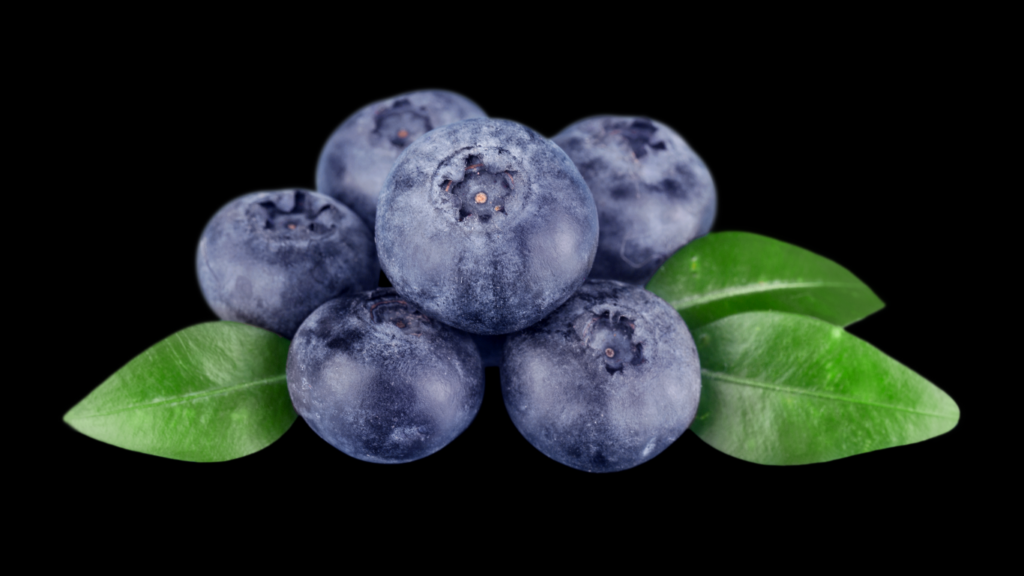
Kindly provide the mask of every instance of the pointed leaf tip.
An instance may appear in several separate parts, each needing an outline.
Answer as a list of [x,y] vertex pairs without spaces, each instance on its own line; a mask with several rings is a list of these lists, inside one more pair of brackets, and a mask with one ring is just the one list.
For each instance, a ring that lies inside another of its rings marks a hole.
[[286,386],[285,369],[289,341],[261,328],[230,322],[210,322],[186,328],[157,343],[129,362],[66,413],[62,420],[78,431],[95,439],[127,449],[168,458],[198,462],[224,461],[248,455],[268,446],[286,432],[296,418]]
[[698,436],[719,450],[736,457],[761,464],[786,465],[822,462],[896,446],[919,442],[946,433],[957,425],[961,411],[951,397],[930,382],[874,347],[838,327],[811,317],[779,312],[750,312],[729,316],[693,331],[702,367],[702,398],[692,429]]
[[844,327],[883,308],[884,304],[866,285],[850,272],[835,262],[793,245],[763,236],[744,232],[719,232],[699,238],[682,248],[665,263],[646,287],[678,310],[691,330],[732,314],[758,310],[774,310],[809,315]]

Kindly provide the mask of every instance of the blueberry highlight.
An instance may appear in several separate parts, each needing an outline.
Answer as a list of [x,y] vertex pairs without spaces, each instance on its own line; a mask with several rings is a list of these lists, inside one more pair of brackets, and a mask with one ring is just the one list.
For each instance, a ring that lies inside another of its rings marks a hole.
[[381,191],[377,212],[376,243],[382,269],[400,294],[435,319],[475,334],[506,334],[532,325],[561,304],[582,284],[590,270],[598,241],[598,216],[594,201],[579,171],[559,147],[525,126],[507,120],[470,119],[433,130],[409,146],[396,162]]
[[379,273],[372,236],[358,216],[345,206],[326,196],[302,189],[250,193],[236,198],[221,208],[207,224],[200,239],[196,257],[196,268],[201,290],[207,303],[220,319],[256,325],[290,339],[306,317],[327,300],[343,294],[373,288],[377,284]]
[[507,337],[500,372],[503,398],[511,420],[526,439],[545,455],[565,465],[588,472],[614,472],[637,466],[662,452],[688,428],[696,413],[701,389],[699,360],[693,339],[679,314],[657,296],[639,287],[611,280],[588,280],[570,299],[539,323]]
[[296,411],[320,437],[349,456],[374,463],[403,463],[423,458],[446,446],[469,426],[481,406],[484,390],[484,370],[476,347],[470,335],[435,321],[399,296],[392,287],[330,300],[310,315],[298,330],[289,350],[286,372],[289,392]]
[[716,214],[717,194],[710,173],[704,163],[675,131],[660,122],[640,117],[599,116],[577,121],[551,139],[566,152],[579,169],[594,197],[600,220],[600,242],[590,277],[619,280],[637,285],[645,285],[666,260],[680,248],[692,240],[709,232]]

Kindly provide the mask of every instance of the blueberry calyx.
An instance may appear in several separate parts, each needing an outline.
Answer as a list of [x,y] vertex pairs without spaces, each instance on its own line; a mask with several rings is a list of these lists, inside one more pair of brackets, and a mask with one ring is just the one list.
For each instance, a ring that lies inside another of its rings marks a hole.
[[644,362],[642,343],[635,341],[636,324],[632,319],[617,312],[606,310],[600,314],[586,313],[577,321],[577,325],[583,324],[580,335],[585,345],[594,351],[595,357],[604,364],[605,370],[612,375],[622,371],[626,365],[636,366]]
[[374,132],[386,138],[395,146],[401,149],[426,132],[432,130],[432,125],[425,107],[415,108],[408,99],[399,99],[390,107],[377,111],[375,118],[375,128]]
[[489,222],[495,214],[506,214],[505,207],[506,200],[514,192],[515,172],[506,171],[488,172],[479,156],[469,156],[466,163],[464,180],[457,182],[446,180],[442,183],[444,191],[452,195],[459,207],[458,221],[462,222],[469,218],[479,222]]
[[404,300],[395,298],[393,292],[377,298],[371,298],[366,305],[372,321],[378,324],[390,324],[400,329],[403,333],[414,336],[422,336],[424,332],[432,333],[436,331],[429,317]]
[[627,127],[611,131],[621,135],[626,141],[636,158],[639,159],[646,155],[647,151],[647,147],[657,151],[666,149],[665,143],[660,141],[651,142],[657,128],[650,120],[639,119],[634,121]]
[[255,229],[282,239],[323,236],[335,229],[336,223],[341,217],[329,203],[308,201],[308,194],[301,190],[296,190],[291,194],[283,194],[251,205],[248,210],[248,215]]

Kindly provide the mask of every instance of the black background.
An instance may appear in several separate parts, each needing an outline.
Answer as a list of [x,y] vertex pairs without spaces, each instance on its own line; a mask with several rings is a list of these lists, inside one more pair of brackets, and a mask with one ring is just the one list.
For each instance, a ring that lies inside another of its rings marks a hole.
[[[887,54],[829,49],[773,52],[705,62],[696,54],[574,63],[570,57],[483,65],[413,56],[400,62],[346,58],[310,63],[296,56],[155,57],[142,68],[112,53],[99,65],[73,61],[59,84],[75,96],[55,95],[58,122],[51,130],[51,161],[40,177],[62,195],[52,208],[61,222],[67,274],[60,274],[63,319],[73,314],[70,351],[42,359],[55,377],[45,396],[43,417],[35,421],[48,438],[45,462],[63,479],[61,495],[70,511],[96,506],[128,516],[250,510],[328,514],[371,502],[383,511],[430,503],[467,506],[483,514],[529,509],[576,510],[597,505],[629,514],[687,514],[703,506],[728,508],[735,518],[836,515],[919,514],[939,501],[960,503],[965,498],[959,478],[981,458],[971,450],[980,417],[961,331],[950,325],[962,311],[949,306],[971,266],[958,239],[972,216],[958,180],[956,158],[946,153],[949,100],[940,60],[910,52]],[[167,460],[109,446],[77,433],[61,421],[62,414],[131,358],[177,330],[215,318],[200,294],[194,270],[195,247],[206,220],[225,202],[246,192],[312,186],[320,146],[343,118],[371,101],[420,88],[446,88],[471,98],[493,117],[516,120],[550,137],[577,119],[596,114],[646,115],[674,127],[706,162],[717,184],[719,209],[714,231],[744,230],[795,244],[843,264],[877,292],[886,309],[848,328],[948,392],[961,407],[961,421],[951,433],[924,442],[811,466],[771,467],[747,463],[718,452],[688,432],[662,454],[635,469],[601,476],[579,472],[547,459],[519,435],[504,412],[496,371],[489,371],[484,406],[471,427],[445,449],[421,461],[393,466],[368,464],[346,456],[319,439],[300,418],[279,442],[254,455],[226,463],[198,464]]]

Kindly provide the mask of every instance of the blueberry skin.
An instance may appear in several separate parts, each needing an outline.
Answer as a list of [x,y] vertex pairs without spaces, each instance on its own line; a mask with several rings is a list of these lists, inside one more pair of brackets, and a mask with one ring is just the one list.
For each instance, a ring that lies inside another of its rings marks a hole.
[[614,472],[634,467],[658,455],[687,429],[696,414],[701,390],[699,358],[692,337],[678,313],[652,293],[632,285],[610,280],[588,280],[572,298],[541,322],[507,338],[500,374],[504,404],[515,426],[534,447],[560,463],[588,472]]
[[288,389],[296,411],[320,437],[349,456],[374,463],[401,463],[423,458],[444,447],[466,429],[481,407],[484,390],[484,373],[479,355],[469,335],[429,318],[401,298],[391,287],[329,300],[308,317],[297,332],[289,350],[286,372]]
[[409,146],[397,160],[382,189],[378,205],[376,243],[381,266],[398,292],[436,319],[474,334],[506,334],[532,325],[565,301],[584,281],[592,266],[598,238],[597,211],[587,185],[569,158],[556,145],[529,128],[508,120],[471,119],[433,130]]
[[551,139],[569,155],[587,182],[596,202],[600,220],[600,244],[590,277],[619,280],[641,286],[646,284],[665,261],[682,246],[710,231],[716,213],[717,195],[709,170],[678,133],[663,123],[641,117],[596,116],[579,121],[563,130]]
[[290,339],[304,319],[325,301],[346,293],[370,289],[378,285],[379,271],[371,233],[357,215],[344,205],[326,196],[302,188],[252,193],[236,198],[221,208],[206,225],[197,248],[196,266],[200,287],[206,302],[219,318],[258,326]]
[[481,108],[470,100],[456,93],[440,90],[423,90],[399,95],[369,104],[349,116],[331,135],[322,149],[316,172],[316,185],[319,192],[330,196],[352,208],[373,232],[379,191],[394,162],[405,147],[429,130],[468,118],[487,117]]

